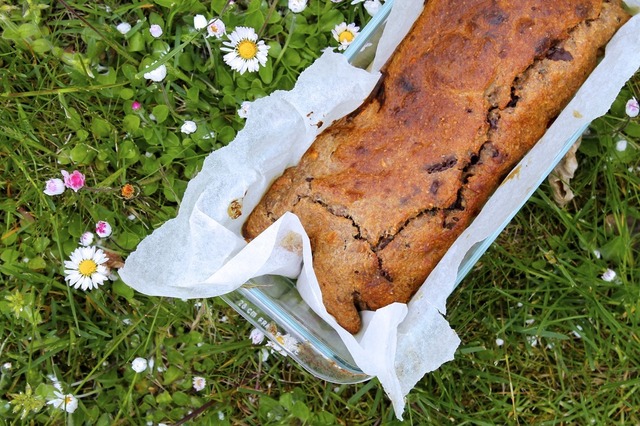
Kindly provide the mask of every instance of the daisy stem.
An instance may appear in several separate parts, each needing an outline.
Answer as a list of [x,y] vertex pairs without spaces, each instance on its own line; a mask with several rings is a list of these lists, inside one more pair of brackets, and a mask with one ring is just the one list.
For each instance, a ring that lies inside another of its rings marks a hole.
[[274,70],[282,58],[284,54],[287,49],[293,34],[294,34],[295,20],[295,16],[292,15],[290,29],[284,44],[280,52],[280,53],[274,62],[273,66]]
[[278,3],[278,0],[272,0],[269,8],[266,14],[264,22],[262,26],[258,32],[258,38],[262,39],[262,35],[265,30],[269,20],[275,9]]

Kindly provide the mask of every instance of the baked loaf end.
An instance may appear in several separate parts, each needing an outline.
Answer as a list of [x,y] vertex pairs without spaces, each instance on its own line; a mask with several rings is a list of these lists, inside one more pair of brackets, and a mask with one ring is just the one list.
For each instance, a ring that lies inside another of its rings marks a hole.
[[628,17],[617,1],[569,0],[552,2],[543,0],[521,2],[469,0],[451,1],[429,0],[412,29],[386,65],[379,86],[356,112],[336,122],[318,137],[297,166],[286,170],[273,184],[243,226],[244,237],[251,240],[288,210],[298,215],[311,241],[314,267],[328,312],[346,329],[355,334],[361,326],[358,310],[379,308],[394,302],[407,302],[506,175],[543,134],[552,120],[558,115],[595,66],[600,50]]

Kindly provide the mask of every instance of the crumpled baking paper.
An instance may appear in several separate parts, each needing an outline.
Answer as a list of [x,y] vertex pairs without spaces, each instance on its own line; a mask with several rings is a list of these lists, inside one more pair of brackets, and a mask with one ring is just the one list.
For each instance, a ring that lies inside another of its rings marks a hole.
[[581,143],[582,138],[579,138],[573,145],[562,160],[558,163],[549,176],[547,180],[551,188],[554,201],[561,207],[565,207],[570,201],[574,199],[574,194],[569,183],[573,179],[578,168],[578,160],[576,155]]
[[[128,285],[145,294],[183,298],[211,297],[232,291],[253,277],[269,274],[297,277],[298,290],[312,309],[336,329],[360,369],[366,374],[377,377],[391,400],[397,417],[402,418],[407,394],[424,375],[452,359],[460,340],[445,319],[447,299],[456,286],[457,272],[467,252],[499,230],[525,202],[566,151],[565,144],[594,119],[605,114],[623,85],[640,68],[640,19],[637,15],[619,31],[607,47],[605,57],[586,83],[540,141],[515,169],[490,199],[476,219],[449,250],[409,304],[393,304],[373,312],[362,312],[363,326],[358,334],[352,335],[341,328],[325,310],[312,265],[309,241],[296,215],[286,214],[248,245],[240,234],[241,226],[270,184],[286,167],[296,164],[316,136],[333,121],[357,108],[372,90],[379,78],[379,70],[420,13],[423,0],[396,0],[370,72],[351,67],[342,55],[328,51],[301,75],[294,89],[286,92],[280,91],[252,103],[245,127],[232,143],[208,156],[200,173],[189,182],[176,218],[167,222],[142,241],[120,271],[120,276]],[[298,250],[291,250],[291,234],[302,237],[302,259]],[[640,9],[640,0],[625,2],[636,14]]]

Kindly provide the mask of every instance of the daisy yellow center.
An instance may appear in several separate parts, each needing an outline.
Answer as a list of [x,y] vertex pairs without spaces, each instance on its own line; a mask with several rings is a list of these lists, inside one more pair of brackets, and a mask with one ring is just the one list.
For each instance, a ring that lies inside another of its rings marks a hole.
[[244,59],[251,59],[255,57],[258,51],[256,43],[252,41],[248,40],[242,40],[237,47],[237,51],[240,57]]
[[71,403],[73,399],[71,395],[66,395],[64,399],[65,405],[67,405],[71,404]]
[[81,275],[86,276],[90,276],[97,271],[98,266],[96,262],[90,259],[85,259],[79,263],[78,270]]
[[354,35],[351,31],[345,30],[339,34],[339,41],[340,43],[349,42],[353,41],[354,37]]

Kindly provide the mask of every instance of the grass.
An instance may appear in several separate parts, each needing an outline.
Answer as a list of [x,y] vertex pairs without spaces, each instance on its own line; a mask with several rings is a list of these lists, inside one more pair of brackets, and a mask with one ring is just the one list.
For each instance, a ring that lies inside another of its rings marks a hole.
[[[0,366],[0,424],[363,424],[639,424],[640,397],[640,267],[637,262],[640,239],[640,157],[639,153],[640,121],[626,118],[623,103],[640,93],[639,75],[626,85],[608,115],[593,124],[577,155],[581,165],[571,185],[577,197],[562,209],[552,201],[551,188],[545,182],[449,299],[448,320],[463,340],[454,360],[423,378],[409,395],[404,423],[398,422],[377,380],[355,385],[337,385],[316,379],[285,358],[273,354],[263,361],[261,347],[249,341],[250,325],[218,299],[187,301],[143,296],[116,279],[89,293],[72,289],[64,282],[63,262],[77,246],[80,235],[100,220],[110,221],[115,233],[100,244],[124,258],[144,236],[176,214],[182,192],[209,152],[230,142],[244,123],[236,112],[241,103],[290,86],[325,46],[336,46],[330,30],[342,21],[364,24],[368,18],[361,5],[312,1],[302,14],[287,13],[286,2],[239,1],[231,8],[222,1],[189,1],[105,2],[0,2],[0,189]],[[233,73],[220,57],[220,40],[195,36],[189,30],[195,13],[223,17],[228,30],[238,25],[254,26],[271,47],[268,64],[255,75]],[[60,176],[60,169],[82,171],[88,180],[85,189],[52,197],[42,194],[46,180]],[[153,84],[134,76],[168,50],[168,79]],[[47,404],[55,392],[53,375],[65,392],[77,396],[80,405],[73,415]],[[136,356],[154,360],[154,367],[138,375],[129,367]],[[198,129],[194,135],[183,135],[179,128],[186,119],[197,121]],[[161,24],[165,34],[157,41],[147,34],[149,23]],[[195,376],[205,377],[208,385],[198,393],[191,385]],[[114,29],[123,20],[135,27],[124,37]],[[122,197],[121,190],[126,183],[135,187],[133,198]],[[610,268],[618,277],[610,283],[600,278]],[[620,137],[629,141],[625,152],[615,150]],[[134,100],[143,104],[139,112],[132,110]]]

